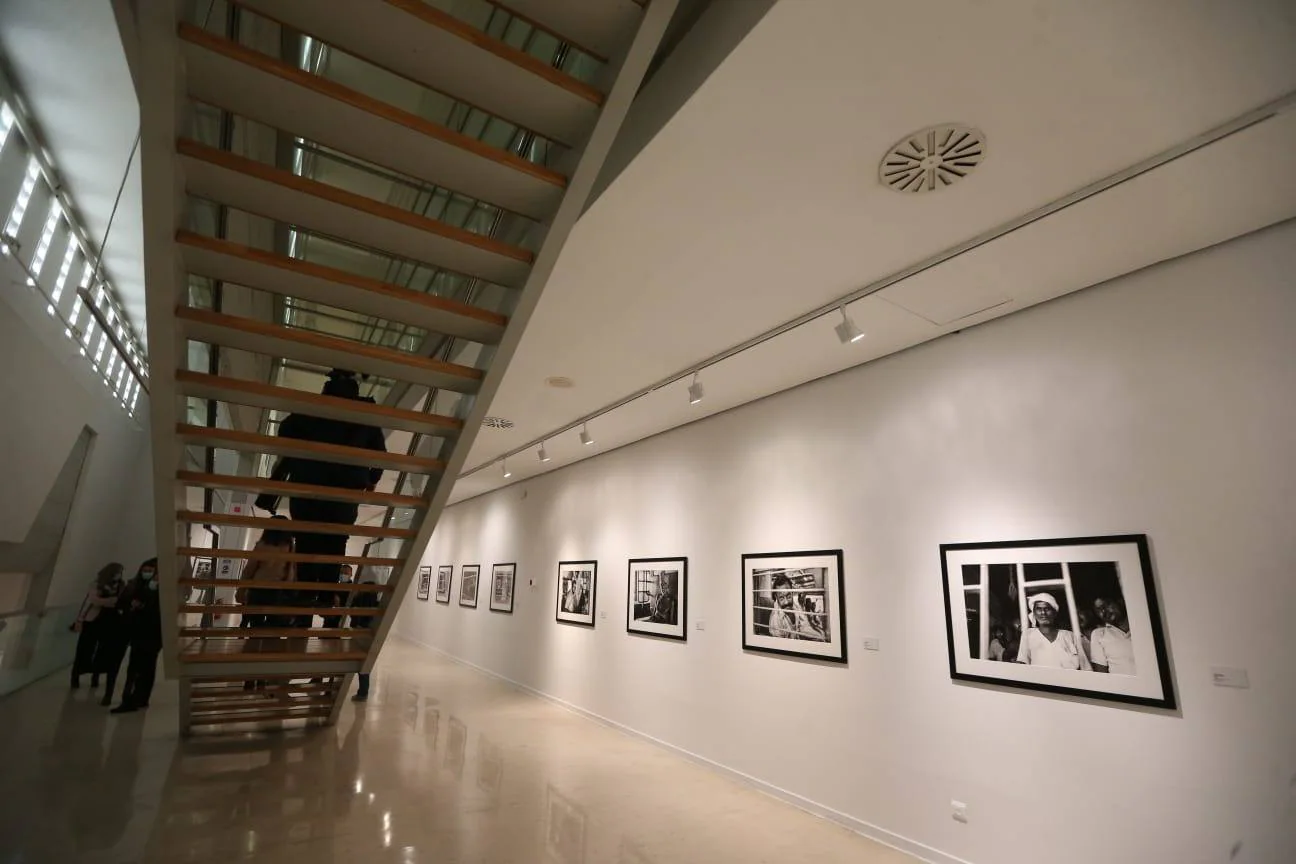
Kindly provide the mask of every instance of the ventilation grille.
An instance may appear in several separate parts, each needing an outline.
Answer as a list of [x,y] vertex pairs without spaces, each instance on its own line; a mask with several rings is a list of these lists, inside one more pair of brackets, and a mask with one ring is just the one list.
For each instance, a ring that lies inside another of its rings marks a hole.
[[496,429],[510,429],[515,426],[514,422],[510,420],[500,417],[488,416],[483,419],[483,426],[487,428]]
[[967,176],[980,164],[985,154],[985,137],[980,131],[972,127],[954,124],[945,124],[918,131],[902,139],[887,152],[879,169],[879,179],[885,185],[898,192],[912,193],[936,191],[953,185]]

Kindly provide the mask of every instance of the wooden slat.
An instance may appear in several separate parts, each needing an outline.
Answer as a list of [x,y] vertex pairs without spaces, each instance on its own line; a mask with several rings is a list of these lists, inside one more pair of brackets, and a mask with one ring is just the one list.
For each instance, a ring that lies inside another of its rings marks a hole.
[[417,474],[434,474],[444,471],[445,462],[439,459],[404,454],[397,452],[381,451],[229,429],[207,427],[178,423],[176,427],[176,435],[186,442],[212,448],[301,458],[353,466],[378,468]]
[[278,709],[277,711],[254,716],[232,715],[204,715],[194,716],[191,720],[191,726],[198,726],[248,724],[283,721],[301,719],[326,719],[332,712],[326,708],[312,707],[301,711],[295,711],[288,709]]
[[185,370],[177,370],[175,376],[178,387],[183,395],[287,412],[359,423],[420,434],[446,437],[458,434],[462,430],[463,422],[455,418],[406,410],[368,402],[325,395],[253,381]]
[[178,29],[187,65],[187,88],[191,97],[352,155],[537,220],[545,220],[555,211],[568,180],[562,174],[321,76],[185,23]]
[[600,59],[616,57],[629,45],[642,18],[642,7],[633,0],[494,0],[496,4],[524,19],[539,23],[545,29],[560,36]]
[[[382,492],[346,489],[270,480],[266,478],[186,471],[177,471],[177,481],[182,484],[202,488],[237,490],[259,494],[265,492],[290,498],[294,497],[341,501],[358,504],[421,509],[426,507],[426,502],[419,497]],[[210,556],[214,552],[209,549],[204,555]]]
[[235,638],[233,639],[310,637],[317,638],[363,638],[367,631],[344,628],[251,628],[241,627],[237,628],[225,627],[223,628],[180,628],[179,634],[185,637],[204,638]]
[[[402,563],[403,559],[391,557],[373,557],[334,555],[323,555],[281,552],[271,549],[252,549],[248,550],[228,549],[214,550],[202,547],[178,547],[175,553],[179,555],[210,557],[214,556],[231,559],[285,561],[300,563],[310,563],[349,564],[357,566],[395,566]],[[359,587],[347,582],[348,590]],[[280,587],[291,587],[288,583]],[[251,581],[242,584],[250,585]]]
[[269,673],[259,671],[254,675],[235,676],[231,675],[205,675],[201,674],[188,677],[193,692],[202,692],[202,688],[212,684],[240,684],[250,679],[261,680],[281,680],[304,679],[312,677],[337,678],[339,683],[334,685],[324,684],[275,685],[290,687],[294,689],[301,687],[329,687],[337,690],[344,673],[331,673],[320,676],[310,672],[291,672]]
[[403,539],[411,539],[416,536],[416,531],[410,529],[363,525],[348,525],[297,520],[289,520],[232,514],[210,513],[203,511],[181,510],[176,513],[178,521],[194,524],[226,525],[263,530],[283,530],[292,533],[315,533]]
[[298,360],[330,368],[344,368],[434,388],[442,388],[464,393],[477,392],[483,376],[481,370],[309,331],[291,329],[273,323],[181,306],[176,309],[175,316],[182,324],[182,331],[190,339],[271,356]]
[[415,291],[389,283],[352,274],[342,270],[182,230],[176,234],[188,273],[318,303],[487,344],[497,344],[508,321],[505,316],[463,303]]
[[496,53],[382,0],[350,0],[342,6],[311,0],[239,0],[239,4],[357,57],[569,147],[582,144],[594,126],[600,105]]
[[521,288],[530,272],[532,252],[373,199],[187,139],[179,139],[176,144],[188,194],[289,225],[295,226],[511,288]]
[[[353,647],[350,640],[308,640],[304,650],[291,646],[302,640],[268,640],[256,650],[248,650],[249,646],[246,640],[226,639],[194,639],[188,644],[183,646],[179,654],[182,663],[204,664],[282,663],[343,662],[364,661],[367,657],[367,651]],[[308,674],[308,667],[304,667],[301,678]]]
[[316,708],[333,704],[333,698],[304,698],[287,701],[271,699],[256,703],[248,703],[241,700],[232,700],[224,702],[192,703],[191,716],[196,722],[204,718],[214,716],[252,716],[259,712]]
[[[371,583],[337,583],[263,580],[251,579],[220,579],[183,577],[176,580],[178,585],[187,587],[246,588],[263,588],[302,591],[388,592],[392,590],[391,586]],[[232,606],[223,606],[226,611],[236,611],[240,607]],[[233,550],[206,550],[218,552],[222,555]]]
[[[311,615],[318,615],[322,617],[371,617],[383,614],[383,610],[375,608],[328,607],[265,605],[191,604],[185,604],[180,609],[181,613],[196,614],[216,614],[227,615],[236,614],[247,615],[252,614],[300,616]],[[234,584],[226,587],[240,587],[237,580],[223,580]]]
[[389,4],[419,19],[424,23],[449,33],[476,47],[525,70],[597,106],[602,106],[605,97],[599,90],[548,64],[539,59],[490,36],[486,33],[420,0],[384,0]]

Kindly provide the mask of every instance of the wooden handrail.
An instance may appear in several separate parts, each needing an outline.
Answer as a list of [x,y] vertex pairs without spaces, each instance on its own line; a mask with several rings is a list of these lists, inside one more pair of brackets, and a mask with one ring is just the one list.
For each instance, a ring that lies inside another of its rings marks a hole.
[[176,144],[177,153],[266,182],[383,219],[401,224],[503,257],[529,264],[535,260],[532,252],[380,201],[274,167],[253,159],[203,144],[188,138],[178,138]]
[[262,453],[291,452],[304,458],[325,461],[349,460],[360,463],[362,467],[369,467],[424,474],[439,473],[445,469],[445,461],[438,459],[286,437],[266,435],[239,430],[200,426],[177,422],[175,432],[181,439],[193,439],[205,446]]
[[419,497],[382,492],[345,489],[272,480],[265,478],[186,471],[177,471],[177,480],[184,484],[208,488],[215,488],[254,492],[267,492],[287,497],[314,498],[328,500],[342,500],[352,503],[405,508],[425,508],[428,503]]
[[566,187],[568,180],[564,175],[530,161],[387,104],[326,78],[312,74],[271,57],[200,29],[184,22],[179,26],[179,38],[203,47],[334,99],[466,151],[529,175],[560,188]]
[[254,263],[336,283],[400,301],[502,327],[507,326],[507,316],[454,300],[418,292],[386,282],[350,273],[336,268],[285,256],[226,240],[204,236],[183,229],[177,231],[175,239],[179,244],[237,258]]
[[604,103],[605,97],[599,90],[545,63],[537,57],[527,54],[448,14],[419,0],[384,0],[389,4],[429,24],[466,41],[563,89],[598,106]]
[[342,352],[375,360],[408,366],[415,369],[458,377],[476,382],[484,377],[482,370],[367,344],[325,335],[310,331],[288,328],[273,323],[178,305],[174,315],[182,320],[230,329],[253,335],[281,339],[324,350]]
[[281,402],[297,402],[305,405],[364,415],[371,415],[375,425],[384,426],[394,421],[404,426],[411,425],[444,428],[449,434],[463,429],[463,421],[453,417],[417,412],[364,401],[342,398],[253,381],[185,370],[176,370],[175,377],[178,382],[213,389],[220,389]]
[[190,510],[179,510],[176,514],[177,520],[191,524],[226,525],[256,529],[282,530],[293,534],[304,533],[342,534],[348,536],[380,537],[384,538],[411,539],[416,536],[416,530],[365,525],[351,525],[295,520],[283,520],[274,518],[214,513]]

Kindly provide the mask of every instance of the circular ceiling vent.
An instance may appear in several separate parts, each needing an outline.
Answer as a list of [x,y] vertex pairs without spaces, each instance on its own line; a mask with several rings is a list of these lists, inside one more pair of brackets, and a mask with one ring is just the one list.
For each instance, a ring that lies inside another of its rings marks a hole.
[[571,378],[563,376],[553,376],[545,379],[545,384],[550,387],[558,389],[570,389],[574,387],[575,383]]
[[883,157],[879,170],[879,179],[885,185],[898,192],[914,193],[936,191],[953,185],[967,176],[980,164],[985,154],[985,137],[978,129],[960,124],[943,124],[915,132],[897,142]]
[[513,421],[500,417],[488,416],[483,419],[483,426],[487,428],[496,429],[511,429],[516,425]]

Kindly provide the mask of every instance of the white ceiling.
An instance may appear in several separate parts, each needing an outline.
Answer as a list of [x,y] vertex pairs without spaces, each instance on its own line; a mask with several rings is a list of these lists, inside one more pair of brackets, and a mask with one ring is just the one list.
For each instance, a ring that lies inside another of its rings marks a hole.
[[[111,3],[80,0],[3,0],[0,4],[0,43],[6,62],[43,133],[55,167],[62,176],[91,240],[102,245],[139,125],[138,102]],[[104,267],[141,342],[146,345],[143,251],[142,202],[137,157],[133,162],[104,251]]]
[[[921,0],[901,4],[854,0],[783,1],[773,9],[583,217],[567,245],[490,410],[517,423],[512,431],[482,430],[467,464],[474,467],[742,341],[1176,145],[1296,89],[1296,4],[1278,0],[1092,0],[1082,3],[994,0],[966,4]],[[582,447],[573,431],[550,443],[546,466],[529,453],[514,460],[511,482],[495,466],[459,481],[451,500],[464,499],[884,355],[1296,215],[1296,112],[1289,111],[857,302],[850,311],[869,338],[849,348],[837,343],[831,317],[812,322],[706,371],[707,400],[690,408],[681,381],[592,423],[596,447]],[[987,157],[971,178],[937,194],[905,197],[877,184],[880,155],[903,134],[944,121],[974,124],[988,136]],[[545,377],[571,376],[574,390],[548,389]]]

